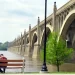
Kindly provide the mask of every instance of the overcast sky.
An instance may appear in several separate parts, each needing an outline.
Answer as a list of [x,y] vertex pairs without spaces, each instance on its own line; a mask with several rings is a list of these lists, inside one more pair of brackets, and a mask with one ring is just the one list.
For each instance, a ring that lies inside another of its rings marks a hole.
[[[39,15],[41,21],[42,20],[44,19],[44,6],[45,0],[0,0],[0,42],[1,42],[5,43],[3,42],[10,41],[8,42],[12,41],[19,36],[20,36],[21,32],[23,33],[26,28],[26,32],[27,30],[28,32],[29,26],[30,23],[32,28],[33,27],[37,24],[37,19]],[[56,1],[57,4],[57,8],[61,7],[62,5],[69,1],[69,0],[47,0],[47,16],[51,14],[53,11],[53,3]]]

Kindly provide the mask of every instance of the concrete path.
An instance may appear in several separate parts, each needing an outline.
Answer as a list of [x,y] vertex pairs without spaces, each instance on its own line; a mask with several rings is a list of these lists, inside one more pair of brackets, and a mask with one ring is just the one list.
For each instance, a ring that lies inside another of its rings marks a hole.
[[37,74],[32,73],[34,74],[25,74],[19,73],[21,74],[0,74],[1,75],[75,75],[75,74],[62,74],[64,73],[60,74],[55,74],[45,73],[39,74],[41,73]]

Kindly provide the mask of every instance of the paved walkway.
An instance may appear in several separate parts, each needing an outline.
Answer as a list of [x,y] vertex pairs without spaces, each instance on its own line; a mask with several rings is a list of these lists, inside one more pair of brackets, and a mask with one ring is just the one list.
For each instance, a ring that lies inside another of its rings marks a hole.
[[23,73],[15,74],[1,74],[0,72],[0,75],[75,75],[75,74],[62,74],[64,73],[60,74],[55,74],[45,73],[39,74],[41,73],[37,74],[33,73],[34,74],[21,74]]

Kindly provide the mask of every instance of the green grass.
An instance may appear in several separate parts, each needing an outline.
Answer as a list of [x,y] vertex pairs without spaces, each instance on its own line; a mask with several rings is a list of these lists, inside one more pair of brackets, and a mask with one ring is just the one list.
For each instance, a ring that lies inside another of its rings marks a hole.
[[47,73],[56,74],[75,74],[75,72],[49,72]]
[[[48,74],[75,74],[75,72],[48,72]],[[40,72],[24,72],[23,74],[36,74],[40,74]],[[22,74],[21,72],[7,72],[4,74]],[[0,74],[2,74],[1,72]]]

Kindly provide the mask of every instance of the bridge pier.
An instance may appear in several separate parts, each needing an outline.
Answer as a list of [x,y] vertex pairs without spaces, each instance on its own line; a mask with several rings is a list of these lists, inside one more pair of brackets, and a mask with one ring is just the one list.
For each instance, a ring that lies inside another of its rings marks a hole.
[[35,41],[37,43],[34,43],[33,53],[32,54],[32,58],[38,58],[40,54],[40,18],[38,16],[37,27],[37,42]]
[[23,57],[24,53],[24,46],[23,44],[21,49],[20,47],[21,51],[22,52],[20,52]]
[[18,54],[20,54],[20,50],[18,45]]
[[29,56],[30,52],[30,45],[28,43],[25,48],[25,51],[24,56]]
[[38,58],[40,54],[40,45],[38,44],[34,44],[34,48],[32,58]]

